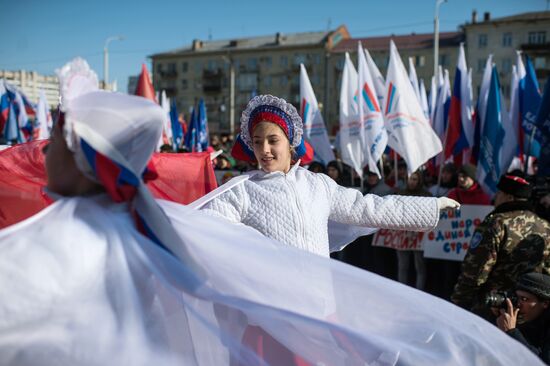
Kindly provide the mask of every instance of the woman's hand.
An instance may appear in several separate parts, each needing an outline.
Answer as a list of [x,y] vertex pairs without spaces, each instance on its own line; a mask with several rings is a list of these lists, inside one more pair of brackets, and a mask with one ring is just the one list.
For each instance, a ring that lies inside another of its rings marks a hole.
[[502,330],[506,332],[512,329],[516,328],[517,320],[519,309],[514,309],[511,300],[508,298],[506,298],[507,307],[506,312],[504,309],[500,309],[500,315],[496,321],[498,327]]
[[437,202],[439,210],[451,209],[455,209],[460,208],[460,204],[456,201],[452,199],[445,197],[439,197],[438,199],[437,197]]

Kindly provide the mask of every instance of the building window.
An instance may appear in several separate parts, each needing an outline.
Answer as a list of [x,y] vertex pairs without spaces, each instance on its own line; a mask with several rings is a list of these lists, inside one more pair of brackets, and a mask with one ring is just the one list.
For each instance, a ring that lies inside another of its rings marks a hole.
[[215,71],[217,68],[217,64],[216,60],[209,60],[208,62],[208,66],[207,66],[209,71]]
[[272,58],[270,57],[265,57],[264,60],[264,62],[267,67],[271,67],[272,65]]
[[167,71],[168,73],[172,73],[176,72],[176,64],[174,63],[171,63],[167,64]]
[[483,73],[485,67],[486,61],[485,59],[478,59],[478,63],[477,70],[478,73]]
[[280,65],[281,67],[285,67],[285,69],[288,65],[288,60],[287,56],[281,56],[280,59]]
[[337,70],[343,70],[345,62],[345,58],[341,57],[343,58],[341,58],[337,61],[336,66]]
[[488,45],[487,44],[488,39],[487,34],[480,34],[478,37],[478,47],[480,48],[484,48]]
[[279,82],[281,86],[286,86],[288,83],[288,77],[286,75],[282,75],[281,77],[280,75],[280,80]]
[[266,87],[271,87],[272,84],[272,80],[270,75],[268,75],[263,78],[265,88]]
[[425,56],[415,56],[415,66],[417,67],[421,67],[425,66]]
[[156,65],[157,72],[162,73],[163,69],[163,65],[160,63]]
[[512,70],[512,63],[511,59],[506,58],[502,60],[502,69],[501,71],[505,73],[510,73]]
[[198,73],[202,72],[202,67],[203,67],[201,62],[200,61],[196,61],[194,65],[195,69],[195,72]]
[[504,95],[510,95],[510,85],[506,84],[503,84],[502,86],[502,90]]
[[535,69],[546,69],[546,58],[544,57],[535,57],[534,60],[534,65]]
[[511,47],[512,45],[512,33],[508,32],[503,34],[502,42],[502,46],[505,47]]
[[447,54],[442,54],[440,55],[439,56],[439,64],[444,67],[447,66],[448,66],[449,60],[449,58]]
[[257,70],[258,62],[257,63],[257,58],[248,58],[247,61],[247,68],[250,70]]
[[546,31],[537,31],[533,32],[529,32],[528,35],[528,43],[531,44],[541,44],[546,43]]
[[188,83],[187,79],[182,79],[181,82],[181,86],[183,90],[187,90],[188,88]]
[[184,72],[184,73],[188,71],[188,64],[187,62],[183,62],[182,65],[182,72]]
[[312,74],[311,81],[312,85],[318,85],[320,83],[320,79],[319,75],[315,74],[313,76]]
[[321,64],[320,63],[320,60],[321,58],[319,54],[313,54],[312,57],[312,64],[317,65]]
[[294,57],[294,65],[300,65],[301,63],[304,64],[306,63],[306,56],[303,54],[295,54]]

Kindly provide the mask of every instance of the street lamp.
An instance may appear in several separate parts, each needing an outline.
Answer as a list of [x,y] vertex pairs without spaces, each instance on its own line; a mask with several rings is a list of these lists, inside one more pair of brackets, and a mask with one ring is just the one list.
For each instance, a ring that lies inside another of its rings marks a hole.
[[119,35],[120,36],[113,36],[109,37],[105,40],[104,49],[104,88],[107,88],[109,76],[108,54],[108,46],[111,41],[118,40],[124,40],[124,37]]
[[228,53],[228,56],[222,56],[224,61],[229,64],[230,70],[230,105],[229,112],[230,130],[230,134],[233,138],[235,134],[235,72],[234,61],[232,57]]
[[438,61],[439,45],[439,6],[448,0],[436,0],[435,12],[434,21],[434,72],[433,76],[437,75],[438,69],[439,59]]

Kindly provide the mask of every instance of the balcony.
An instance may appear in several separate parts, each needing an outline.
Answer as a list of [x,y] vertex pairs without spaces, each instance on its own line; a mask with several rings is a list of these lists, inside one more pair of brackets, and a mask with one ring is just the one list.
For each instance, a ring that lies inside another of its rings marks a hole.
[[176,70],[175,69],[173,70],[161,70],[160,72],[160,76],[163,78],[173,78],[177,77],[178,74]]
[[203,92],[208,93],[220,93],[222,90],[223,74],[220,69],[214,70],[203,70],[202,80]]

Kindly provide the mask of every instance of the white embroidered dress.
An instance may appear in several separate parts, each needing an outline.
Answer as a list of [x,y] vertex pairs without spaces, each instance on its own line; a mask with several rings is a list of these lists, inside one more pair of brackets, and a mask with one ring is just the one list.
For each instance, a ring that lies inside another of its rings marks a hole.
[[324,256],[328,256],[330,252],[341,248],[329,245],[328,228],[328,220],[346,224],[391,229],[414,231],[429,231],[437,225],[439,217],[437,199],[428,197],[391,196],[381,197],[369,194],[364,196],[357,190],[343,187],[338,185],[326,175],[313,173],[297,165],[292,166],[288,173],[278,172],[267,173],[262,171],[251,172],[249,179],[218,196],[204,206],[203,210],[215,215],[220,215],[231,221],[253,227],[261,233],[282,243]]

